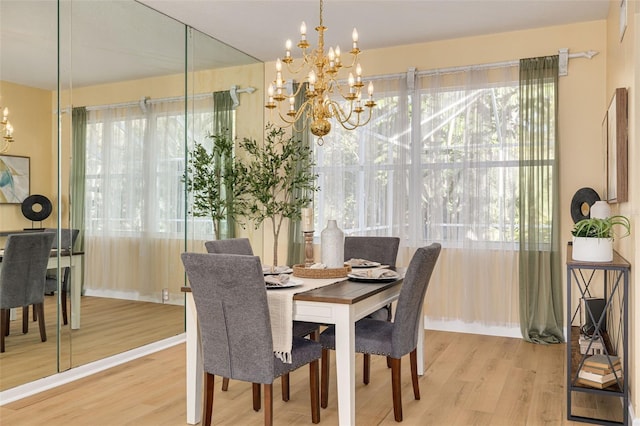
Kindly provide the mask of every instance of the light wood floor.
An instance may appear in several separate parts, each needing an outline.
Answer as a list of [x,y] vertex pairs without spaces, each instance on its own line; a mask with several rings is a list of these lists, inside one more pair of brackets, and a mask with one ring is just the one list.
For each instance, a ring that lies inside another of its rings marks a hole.
[[[566,403],[564,362],[566,345],[535,345],[516,339],[430,331],[425,334],[426,372],[420,380],[421,400],[415,401],[412,395],[408,359],[403,360],[402,387],[405,425],[443,426],[468,425],[511,426],[516,425],[580,425],[584,424],[566,421]],[[5,425],[73,425],[110,426],[119,425],[154,426],[186,424],[185,391],[185,348],[182,344],[95,375],[7,405],[0,408],[0,422]],[[356,383],[356,421],[358,425],[397,425],[393,419],[390,384],[390,372],[383,357],[373,357],[371,383],[365,387],[361,381],[362,358],[358,355]],[[263,414],[252,411],[250,385],[232,380],[229,392],[221,392],[217,382],[214,404],[214,425],[263,425]],[[291,400],[285,403],[280,400],[279,381],[274,389],[274,423],[282,425],[312,424],[309,409],[308,368],[301,368],[291,375]],[[576,394],[573,414],[606,416],[611,414],[601,399],[589,400]],[[337,425],[337,411],[334,365],[332,368],[329,407],[321,412],[321,424]]]
[[59,343],[56,337],[56,296],[45,296],[45,321],[48,341],[41,343],[38,322],[29,321],[29,332],[22,335],[22,309],[18,310],[17,319],[10,324],[11,330],[10,335],[5,338],[6,351],[0,355],[0,390],[5,390],[28,382],[55,374],[57,369],[58,344],[60,348],[60,359],[61,371],[133,349],[184,332],[184,307],[174,305],[106,298],[82,296],[81,329],[71,330],[67,325],[61,330]]

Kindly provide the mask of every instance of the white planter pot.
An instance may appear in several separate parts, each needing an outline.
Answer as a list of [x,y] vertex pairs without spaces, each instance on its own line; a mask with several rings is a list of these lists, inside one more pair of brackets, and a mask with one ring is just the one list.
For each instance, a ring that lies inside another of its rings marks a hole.
[[573,241],[572,256],[573,260],[589,262],[609,262],[613,260],[613,239],[599,238],[573,237]]

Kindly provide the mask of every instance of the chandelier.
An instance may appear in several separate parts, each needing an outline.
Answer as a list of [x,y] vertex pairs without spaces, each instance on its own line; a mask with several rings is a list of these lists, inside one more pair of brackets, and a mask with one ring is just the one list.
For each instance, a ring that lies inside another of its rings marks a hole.
[[[369,82],[367,99],[363,101],[361,93],[364,84],[362,80],[362,70],[357,58],[361,51],[358,47],[358,34],[355,27],[352,34],[351,64],[342,63],[340,47],[330,47],[326,55],[324,49],[324,33],[327,29],[323,24],[323,0],[320,0],[320,23],[315,29],[318,33],[318,47],[308,52],[310,46],[306,38],[306,26],[303,21],[300,28],[300,39],[297,45],[302,51],[302,62],[297,68],[291,55],[292,40],[286,40],[285,58],[276,60],[276,77],[268,89],[268,100],[265,107],[271,111],[277,110],[279,117],[288,127],[292,126],[297,131],[302,132],[308,127],[313,135],[317,136],[319,146],[324,143],[323,139],[331,130],[329,119],[335,119],[344,129],[353,130],[368,123],[372,114],[371,110],[376,104],[373,99],[373,84]],[[306,73],[305,101],[296,110],[295,105],[295,98],[305,86],[300,84],[294,92],[293,87],[287,90],[282,74],[283,62],[290,74]],[[348,75],[347,84],[339,84],[338,75],[343,70],[355,70],[355,78],[352,71]]]
[[7,107],[4,108],[0,107],[2,111],[2,120],[0,123],[1,126],[0,131],[2,134],[2,138],[0,146],[0,153],[4,153],[8,151],[10,144],[13,140],[12,133],[13,135],[13,127],[8,120],[9,111]]

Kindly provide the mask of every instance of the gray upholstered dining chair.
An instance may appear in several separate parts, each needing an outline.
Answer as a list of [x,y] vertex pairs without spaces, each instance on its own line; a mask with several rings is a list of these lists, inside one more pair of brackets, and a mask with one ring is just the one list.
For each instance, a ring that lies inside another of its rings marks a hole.
[[[347,236],[344,242],[344,255],[345,261],[355,258],[368,260],[392,267],[396,266],[397,255],[400,241],[399,237],[369,236]],[[367,317],[370,318],[391,321],[392,315],[392,308],[390,304],[372,313]],[[370,354],[364,354],[363,359],[363,383],[368,384],[370,380]]]
[[[79,233],[79,229],[71,229],[61,228],[60,239],[60,244],[58,244],[57,237],[54,238],[52,249],[59,249],[71,252]],[[70,267],[65,267],[61,270],[63,277],[60,288],[61,304],[61,309],[64,325],[68,325],[67,302],[67,294],[69,290]],[[57,291],[58,287],[57,271],[55,272],[49,272],[46,277],[45,286],[45,294],[53,294]],[[43,231],[50,232],[57,233],[57,228],[47,228]],[[34,320],[36,315],[34,314]]]
[[322,350],[320,343],[294,336],[290,363],[284,363],[274,355],[269,313],[265,284],[259,257],[242,255],[183,253],[181,257],[189,280],[199,319],[205,377],[205,393],[202,424],[206,426],[211,424],[212,417],[215,375],[253,383],[254,410],[260,410],[260,384],[264,384],[264,416],[266,425],[271,425],[273,420],[273,403],[272,384],[275,379],[306,364],[310,365],[311,412],[313,424],[320,421],[318,377],[319,373],[318,361]]
[[[230,239],[205,241],[205,247],[208,253],[218,254],[254,255],[250,242],[248,238],[232,238]],[[293,321],[293,336],[303,337],[308,336],[313,340],[317,341],[319,334],[319,324],[309,322],[297,321]],[[286,374],[282,376],[281,390],[282,392],[282,398],[285,402],[289,400],[289,376]],[[228,391],[229,379],[225,377],[222,384],[222,391]]]
[[[417,369],[417,350],[418,332],[422,332],[422,310],[425,294],[434,268],[441,250],[441,245],[436,242],[426,247],[419,248],[413,256],[406,272],[397,303],[394,322],[365,318],[355,323],[355,351],[359,353],[381,355],[385,355],[390,360],[392,375],[392,388],[394,415],[396,421],[402,421],[401,379],[401,358],[409,353],[414,396],[416,400],[420,399]],[[321,406],[326,409],[328,398],[329,349],[335,349],[335,329],[332,325],[320,334],[320,341],[323,347],[321,389]]]
[[5,338],[9,333],[10,308],[23,307],[23,333],[28,333],[28,310],[30,305],[34,305],[37,312],[41,339],[42,343],[46,341],[46,334],[44,310],[44,288],[46,271],[54,235],[46,232],[36,232],[27,234],[13,234],[8,236],[5,247],[0,274],[0,352],[5,352]]

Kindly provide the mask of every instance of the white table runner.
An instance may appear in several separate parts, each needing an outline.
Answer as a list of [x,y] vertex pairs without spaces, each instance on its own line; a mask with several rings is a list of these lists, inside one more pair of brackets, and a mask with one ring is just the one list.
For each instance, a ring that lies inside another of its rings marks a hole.
[[269,308],[274,352],[276,356],[284,362],[291,363],[291,353],[293,333],[292,334],[293,320],[293,298],[294,294],[307,291],[329,285],[343,280],[346,278],[315,279],[291,277],[304,283],[300,286],[294,287],[287,289],[277,289],[267,290],[267,296]]

